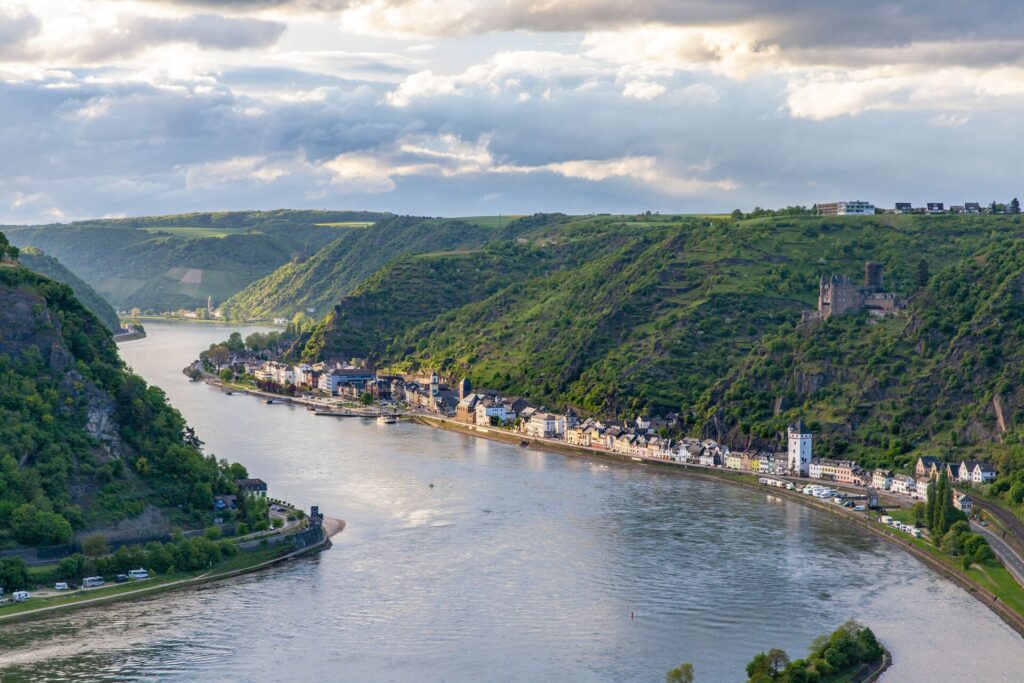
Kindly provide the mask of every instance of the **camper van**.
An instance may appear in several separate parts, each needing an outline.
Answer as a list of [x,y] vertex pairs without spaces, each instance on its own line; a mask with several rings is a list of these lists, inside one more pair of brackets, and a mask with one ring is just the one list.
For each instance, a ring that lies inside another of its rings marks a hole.
[[138,568],[140,569],[129,570],[128,575],[131,580],[136,580],[145,579],[149,578],[148,571],[143,568]]
[[83,578],[82,586],[85,588],[89,588],[98,587],[104,585],[105,581],[102,576],[95,576],[91,577]]
[[55,585],[55,590],[60,591],[64,591],[69,590],[69,585],[65,582],[57,582]]
[[30,598],[30,593],[26,591],[14,591],[12,594],[12,599],[16,602],[20,603],[25,601]]

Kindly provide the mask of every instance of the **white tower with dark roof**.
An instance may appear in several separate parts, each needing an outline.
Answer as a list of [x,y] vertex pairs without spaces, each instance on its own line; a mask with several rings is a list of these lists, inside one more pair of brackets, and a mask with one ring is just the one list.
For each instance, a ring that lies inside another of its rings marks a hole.
[[788,468],[791,473],[803,476],[808,476],[812,455],[812,435],[800,419],[795,424],[791,425],[788,430]]

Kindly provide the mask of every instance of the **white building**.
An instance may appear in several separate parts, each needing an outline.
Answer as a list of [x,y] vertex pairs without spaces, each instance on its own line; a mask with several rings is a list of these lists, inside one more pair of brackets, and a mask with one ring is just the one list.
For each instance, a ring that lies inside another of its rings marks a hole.
[[812,435],[800,419],[788,428],[788,452],[787,463],[789,471],[800,476],[808,476],[810,472],[810,466],[812,458]]
[[898,475],[892,479],[891,487],[891,491],[895,493],[912,496],[916,494],[917,483],[912,477],[904,475]]
[[499,400],[484,399],[478,402],[475,409],[475,423],[478,425],[492,425],[492,418],[496,418],[499,423],[505,423],[513,419],[516,415],[507,413],[505,404]]
[[839,216],[862,215],[875,215],[875,206],[869,202],[858,200],[850,201],[827,202],[815,204],[818,215],[835,215]]
[[565,417],[548,413],[534,413],[526,425],[526,435],[539,438],[554,438],[565,435]]
[[995,469],[988,463],[983,463],[979,461],[962,461],[959,467],[957,479],[962,482],[987,483],[995,480],[997,475]]

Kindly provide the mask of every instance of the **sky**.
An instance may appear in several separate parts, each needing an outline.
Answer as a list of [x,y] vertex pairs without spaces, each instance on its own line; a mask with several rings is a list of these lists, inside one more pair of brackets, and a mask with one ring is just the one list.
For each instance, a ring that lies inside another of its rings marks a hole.
[[885,207],[896,201],[1001,202],[1024,192],[1024,3],[1014,0],[337,0],[0,0],[0,223],[33,223],[192,211],[285,208],[366,209],[418,215],[633,212],[712,212],[862,198]]

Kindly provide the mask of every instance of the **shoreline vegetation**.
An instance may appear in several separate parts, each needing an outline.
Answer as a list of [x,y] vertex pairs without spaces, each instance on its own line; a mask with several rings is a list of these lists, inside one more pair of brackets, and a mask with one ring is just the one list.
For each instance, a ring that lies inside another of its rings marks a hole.
[[[406,417],[414,423],[515,445],[527,446],[562,455],[590,458],[634,466],[656,466],[660,472],[728,483],[763,492],[835,515],[849,524],[882,538],[905,551],[939,574],[954,582],[987,607],[1024,638],[1024,592],[1005,566],[965,568],[951,556],[945,554],[929,542],[900,533],[870,517],[795,491],[766,486],[758,482],[757,475],[732,470],[644,457],[631,456],[503,430],[464,423],[450,418],[409,412]],[[244,389],[250,396],[268,397],[285,402],[314,405],[302,397],[288,397],[222,381],[218,378],[203,376],[202,382],[224,389]],[[182,370],[187,377],[191,365]]]
[[[817,637],[812,641],[807,658],[792,660],[784,650],[775,648],[757,654],[746,666],[747,683],[872,683],[878,680],[892,663],[891,653],[878,641],[872,630],[850,619],[830,634]],[[692,683],[696,680],[693,666],[687,662],[667,672],[665,677],[666,683]]]
[[347,525],[342,519],[324,517],[321,539],[315,543],[298,548],[275,546],[262,547],[252,552],[241,552],[223,561],[211,569],[188,572],[177,572],[163,576],[158,576],[139,582],[116,584],[86,591],[80,590],[44,599],[48,604],[39,605],[35,602],[27,602],[5,607],[0,612],[0,626],[16,622],[36,619],[80,608],[95,606],[155,595],[166,592],[199,586],[204,584],[233,578],[265,569],[299,557],[325,550],[331,547],[331,538],[342,532]]

